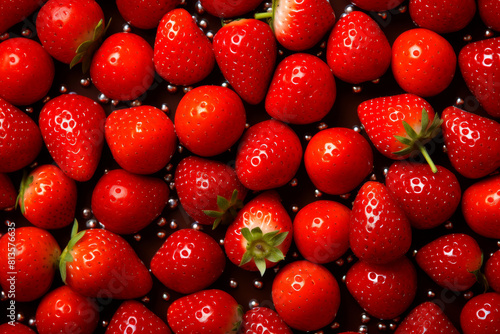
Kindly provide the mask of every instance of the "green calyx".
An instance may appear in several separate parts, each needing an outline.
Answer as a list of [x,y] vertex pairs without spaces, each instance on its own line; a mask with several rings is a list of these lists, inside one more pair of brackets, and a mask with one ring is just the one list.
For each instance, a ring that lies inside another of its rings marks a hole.
[[66,283],[66,276],[67,278],[66,269],[66,264],[73,261],[73,256],[70,254],[73,248],[76,244],[84,235],[86,231],[82,231],[78,232],[78,223],[75,218],[71,233],[71,238],[66,247],[63,251],[60,257],[59,262],[59,266],[61,277],[63,282]]
[[489,284],[487,280],[485,275],[481,272],[480,268],[482,267],[484,259],[484,255],[485,254],[481,253],[481,259],[480,264],[477,269],[473,271],[468,271],[473,274],[474,274],[475,277],[477,282],[483,287],[484,291],[485,294],[489,288]]
[[403,149],[392,154],[404,156],[412,153],[416,151],[420,151],[431,168],[432,172],[436,174],[437,169],[430,156],[424,146],[428,142],[437,135],[443,122],[436,114],[432,122],[429,125],[429,118],[426,109],[422,109],[421,128],[420,132],[418,134],[404,119],[402,122],[407,135],[406,137],[394,135],[395,139],[407,146]]
[[256,13],[254,16],[255,19],[260,20],[267,20],[272,30],[274,31],[273,24],[275,14],[278,4],[279,0],[273,0],[272,3],[272,11],[269,11],[261,13]]
[[251,230],[247,228],[242,228],[241,231],[242,236],[247,240],[246,252],[244,253],[239,266],[242,266],[254,259],[255,264],[262,276],[264,275],[266,268],[266,260],[273,262],[278,262],[285,259],[281,250],[276,247],[281,245],[288,235],[288,232],[275,231],[264,234],[260,228],[256,227]]
[[232,194],[231,198],[229,200],[221,196],[217,195],[217,205],[220,210],[204,210],[203,212],[208,216],[215,219],[214,223],[212,228],[215,229],[220,223],[224,224],[228,224],[236,217],[237,211],[243,207],[243,203],[238,197],[238,191],[235,189]]
[[244,313],[243,307],[240,305],[238,305],[236,309],[237,315],[237,321],[234,322],[231,330],[233,333],[237,333],[240,327],[242,322],[242,318]]
[[19,193],[16,199],[15,208],[16,210],[20,201],[20,209],[22,214],[24,215],[25,213],[25,205],[24,201],[26,189],[30,186],[33,181],[33,176],[28,174],[29,173],[25,170],[24,170],[22,179],[20,185]]

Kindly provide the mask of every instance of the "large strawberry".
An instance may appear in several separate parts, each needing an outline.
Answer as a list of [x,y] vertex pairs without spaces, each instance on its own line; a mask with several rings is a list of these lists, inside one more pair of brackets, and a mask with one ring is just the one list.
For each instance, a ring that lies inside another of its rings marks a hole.
[[277,313],[269,308],[263,307],[255,307],[244,314],[241,325],[240,332],[243,334],[264,334],[268,333],[281,334],[292,334],[292,332],[289,328]]
[[140,302],[134,300],[130,300],[122,303],[113,316],[106,330],[106,334],[166,334],[171,334],[170,330],[160,317],[155,314]]
[[142,29],[152,29],[157,27],[162,17],[167,13],[179,5],[183,1],[179,0],[161,0],[153,1],[131,0],[117,0],[116,5],[121,15],[127,22],[136,27]]
[[478,0],[478,7],[480,16],[485,25],[494,30],[500,31],[500,3],[495,0]]
[[17,192],[13,185],[11,180],[7,174],[0,173],[0,210],[9,208],[13,208],[16,204]]
[[200,0],[201,5],[206,11],[212,15],[223,18],[236,17],[241,16],[255,9],[263,0]]
[[368,11],[375,11],[379,12],[389,10],[395,8],[401,4],[404,0],[351,0],[351,2],[361,9]]
[[410,0],[409,5],[409,9],[410,15],[414,23],[418,25],[419,27],[429,29],[440,34],[443,34],[458,31],[467,26],[473,18],[476,12],[476,2],[473,0],[449,1],[431,0]]
[[460,324],[464,334],[472,334],[491,333],[493,334],[500,333],[500,293],[492,292],[478,295],[468,301],[463,308],[460,314]]
[[1,325],[0,326],[0,333],[3,334],[36,334],[34,330],[33,330],[29,327],[19,322],[13,321],[11,322],[5,323]]
[[9,28],[15,24],[25,19],[45,2],[45,0],[17,0],[15,1],[3,1],[1,5],[0,16],[0,34],[3,34]]
[[432,302],[424,302],[413,309],[405,318],[397,328],[394,334],[440,334],[444,333],[451,334],[460,334],[438,305]]
[[500,250],[498,250],[487,260],[485,267],[485,276],[488,283],[491,288],[496,292],[500,292]]

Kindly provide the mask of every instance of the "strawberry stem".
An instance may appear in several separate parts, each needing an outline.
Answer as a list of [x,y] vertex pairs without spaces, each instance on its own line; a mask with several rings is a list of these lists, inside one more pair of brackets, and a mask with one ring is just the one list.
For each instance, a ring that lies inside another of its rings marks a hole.
[[273,13],[271,12],[264,12],[262,13],[256,13],[254,16],[255,19],[259,20],[271,18],[273,15]]
[[78,223],[75,218],[71,233],[71,238],[67,245],[61,254],[59,261],[59,268],[61,277],[63,282],[66,283],[66,279],[67,275],[66,270],[66,266],[67,262],[72,262],[73,258],[71,254],[72,249],[76,244],[84,235],[86,231],[82,231],[78,232]]
[[435,173],[437,172],[437,168],[434,163],[432,159],[428,153],[423,144],[418,141],[414,143],[417,145],[417,146],[419,150],[424,157],[427,162],[431,168],[432,172]]
[[217,197],[217,202],[218,210],[204,210],[203,212],[208,216],[215,219],[213,224],[212,229],[215,229],[221,223],[225,225],[228,224],[236,217],[237,211],[243,207],[243,203],[242,200],[238,199],[238,190],[234,189],[231,197],[229,200],[219,195]]

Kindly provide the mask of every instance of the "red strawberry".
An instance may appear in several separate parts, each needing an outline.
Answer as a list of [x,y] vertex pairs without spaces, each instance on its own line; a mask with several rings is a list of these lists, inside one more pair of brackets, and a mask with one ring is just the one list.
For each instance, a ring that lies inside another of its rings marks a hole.
[[464,234],[456,233],[443,236],[438,238],[424,246],[417,252],[416,259],[418,264],[438,285],[454,291],[465,291],[472,287],[476,281],[476,275],[480,275],[479,270],[482,264],[482,253],[476,241],[471,237]]
[[298,170],[302,157],[302,148],[300,140],[295,132],[289,127],[280,121],[272,120],[267,120],[254,125],[247,130],[240,141],[236,157],[236,172],[240,181],[246,187],[252,190],[265,190],[280,187],[284,185],[291,180]]
[[468,301],[463,308],[460,315],[460,324],[464,334],[500,333],[500,294],[491,292],[492,293],[487,293],[476,296]]
[[281,269],[273,280],[272,289],[272,299],[278,314],[289,326],[295,329],[303,331],[309,331],[316,330],[328,325],[334,320],[340,305],[340,292],[338,284],[334,276],[324,266],[306,261],[294,261]]
[[142,29],[149,29],[156,28],[164,15],[176,7],[181,4],[182,0],[163,0],[153,1],[131,0],[117,0],[116,3],[118,9],[121,15],[127,22],[136,27]]
[[224,291],[214,289],[212,290],[204,290],[175,300],[169,307],[167,311],[167,317],[168,323],[174,333],[178,334],[199,333],[237,333],[239,325],[241,321],[242,312],[241,308],[233,297]]
[[[8,222],[8,232],[0,238],[0,284],[2,288],[6,293],[8,298],[17,302],[24,302],[36,300],[45,294],[49,289],[52,283],[60,253],[60,248],[53,236],[46,231],[35,227],[22,227],[14,229],[14,222]],[[15,292],[9,292],[11,283],[15,284]],[[15,263],[12,264],[13,259]]]
[[292,331],[290,329],[274,310],[264,307],[255,307],[244,314],[240,330],[241,334],[265,334],[269,333],[278,334],[292,334]]
[[66,333],[71,333],[92,334],[97,327],[99,318],[98,306],[93,300],[83,296],[67,286],[62,286],[52,291],[44,297],[38,306],[36,313],[36,326],[39,334]]
[[77,181],[88,181],[93,175],[99,162],[104,141],[103,129],[106,116],[102,107],[94,101],[84,96],[73,94],[65,94],[48,101],[40,112],[39,123],[41,133],[51,156],[65,174]]
[[460,51],[458,60],[461,73],[469,89],[477,99],[487,113],[494,117],[500,117],[500,102],[498,98],[500,91],[500,38],[493,38],[468,44]]
[[349,248],[349,222],[351,210],[339,203],[333,201],[323,200],[310,203],[301,209],[297,214],[293,222],[294,233],[294,241],[300,253],[305,259],[315,263],[329,263],[341,257]]
[[308,144],[304,154],[304,162],[308,176],[313,183],[319,190],[329,194],[341,195],[349,192],[359,185],[368,174],[372,171],[373,165],[373,152],[367,140],[353,130],[346,128],[329,128],[321,131],[314,135]]
[[405,318],[397,328],[394,334],[440,334],[444,333],[451,334],[460,334],[438,305],[431,302],[424,302],[413,309]]
[[351,2],[361,9],[368,11],[374,11],[379,12],[389,10],[395,8],[401,4],[404,0],[351,0]]
[[193,153],[204,157],[217,155],[222,153],[229,149],[241,136],[245,128],[246,118],[245,108],[239,96],[233,91],[225,87],[213,86],[201,86],[190,91],[182,98],[177,107],[175,114],[175,130],[181,144]]
[[7,31],[10,27],[17,23],[22,21],[26,18],[33,12],[42,5],[45,0],[18,0],[14,1],[3,1],[2,6],[0,12],[0,35]]
[[491,288],[497,292],[500,292],[500,250],[498,250],[490,257],[486,263],[485,268],[485,276],[488,283]]
[[353,84],[358,84],[365,81],[370,81],[379,78],[386,72],[390,65],[391,59],[391,47],[384,33],[375,21],[366,14],[360,11],[353,11],[342,17],[334,27],[328,39],[326,56],[328,64],[336,77],[346,82]]
[[57,166],[51,165],[43,165],[38,167],[29,174],[25,174],[21,183],[21,187],[18,202],[23,216],[35,226],[45,229],[57,229],[67,226],[73,222],[75,216],[75,212],[77,201],[77,189],[75,181],[62,172]]
[[483,177],[493,172],[500,167],[500,124],[492,120],[467,112],[461,110],[455,107],[448,107],[443,111],[442,116],[443,121],[442,130],[445,144],[447,149],[447,153],[453,167],[461,174],[466,177],[475,179]]
[[92,195],[92,211],[99,222],[103,224],[106,229],[117,234],[128,234],[135,233],[147,226],[160,214],[168,202],[169,192],[168,186],[163,180],[130,173],[124,170],[118,169],[109,172],[101,177],[95,186]]
[[172,121],[160,110],[151,106],[142,106],[119,110],[114,111],[106,120],[105,129],[105,135],[107,143],[116,162],[124,169],[130,172],[138,174],[151,174],[156,172],[163,168],[170,160],[175,150],[176,144],[176,137]]
[[409,9],[410,15],[414,23],[420,27],[428,29],[440,34],[442,34],[459,31],[468,25],[473,18],[476,12],[476,4],[474,0],[447,1],[433,0],[410,0],[409,5]]
[[126,334],[130,333],[137,334],[170,334],[171,332],[165,323],[160,318],[141,303],[134,300],[130,300],[122,303],[118,309],[114,314],[106,330],[105,334]]
[[296,124],[307,124],[319,121],[329,113],[335,101],[336,95],[336,89],[335,80],[327,64],[317,57],[309,54],[301,53],[297,53],[285,58],[278,66],[272,79],[265,101],[265,109],[270,116],[281,121]]
[[13,185],[11,180],[7,174],[0,173],[0,210],[3,209],[13,208],[16,204],[17,192]]
[[238,17],[250,12],[254,10],[263,0],[200,0],[202,7],[210,14],[221,18]]
[[494,30],[500,31],[500,3],[495,0],[478,0],[478,7],[480,16],[485,25]]
[[20,37],[18,38],[12,38],[0,43],[0,76],[0,97],[15,105],[29,105],[43,98],[48,92],[52,84],[55,73],[54,64],[52,59],[39,43],[29,39]]
[[264,99],[274,70],[276,60],[277,52],[276,40],[270,27],[263,22],[253,19],[234,20],[221,28],[214,37],[213,44],[216,61],[223,75],[243,100],[251,104],[258,104]]
[[392,47],[392,71],[397,82],[406,92],[418,95],[422,97],[433,96],[440,93],[448,87],[454,77],[457,59],[451,44],[444,38],[431,30],[420,28],[406,31],[399,35]]
[[185,9],[175,9],[164,15],[158,26],[154,48],[154,63],[156,71],[162,78],[175,85],[191,85],[200,81],[209,75],[215,65],[215,60],[212,46],[208,38],[205,36],[191,16]]
[[404,213],[399,206],[394,200],[387,189],[383,184],[377,182],[369,181],[364,184],[359,191],[355,199],[350,220],[350,230],[349,239],[351,248],[355,255],[362,260],[371,263],[382,264],[391,262],[401,257],[409,250],[411,243],[411,227],[409,222]]
[[22,324],[23,323],[16,322],[12,321],[14,322],[3,323],[5,324],[0,325],[0,333],[3,334],[37,334],[32,329],[27,326]]
[[460,203],[461,193],[461,188],[455,175],[447,169],[440,166],[436,166],[437,172],[433,173],[430,167],[425,164],[402,162],[396,162],[390,167],[386,177],[386,186],[392,196],[400,205],[413,227],[419,229],[428,229],[433,228],[443,223],[452,216]]
[[185,294],[189,294],[206,288],[216,281],[222,273],[225,267],[225,255],[218,243],[210,236],[202,232],[191,229],[183,229],[173,233],[164,243],[151,260],[151,272],[169,289]]
[[243,207],[234,221],[227,229],[224,241],[225,252],[230,261],[246,270],[255,271],[260,271],[262,277],[266,269],[274,266],[285,257],[291,244],[293,237],[293,228],[291,219],[282,204],[278,193],[274,191],[268,191],[257,196]]

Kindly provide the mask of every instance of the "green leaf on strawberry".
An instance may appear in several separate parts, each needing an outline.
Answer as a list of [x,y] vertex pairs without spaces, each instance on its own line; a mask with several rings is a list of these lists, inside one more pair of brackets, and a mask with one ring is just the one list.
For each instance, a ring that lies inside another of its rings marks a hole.
[[18,196],[16,200],[15,206],[16,210],[19,204],[21,212],[24,216],[25,212],[25,208],[24,201],[25,196],[24,195],[26,190],[33,181],[33,176],[28,176],[28,174],[26,170],[24,170],[22,179],[20,184],[20,188]]
[[229,223],[236,217],[237,211],[243,207],[243,203],[242,200],[238,199],[238,190],[235,188],[229,200],[222,196],[218,195],[217,198],[217,205],[220,210],[204,210],[203,212],[208,216],[215,219],[214,223],[212,228],[215,229],[221,223],[224,225]]
[[73,258],[71,254],[71,251],[76,244],[84,235],[86,231],[82,231],[78,232],[78,223],[75,218],[71,233],[71,238],[66,247],[63,251],[60,257],[59,263],[59,267],[61,276],[63,282],[66,283],[66,262],[72,262]]

